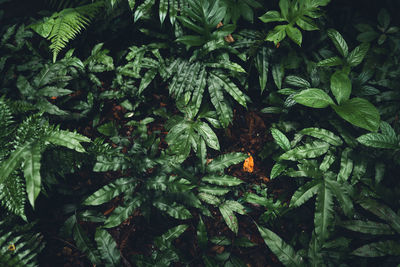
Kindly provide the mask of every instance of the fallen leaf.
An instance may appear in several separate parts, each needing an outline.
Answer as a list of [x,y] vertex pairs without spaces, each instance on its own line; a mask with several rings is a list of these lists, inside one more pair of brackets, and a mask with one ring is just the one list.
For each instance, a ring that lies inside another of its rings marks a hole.
[[249,156],[245,161],[243,165],[243,170],[246,172],[252,173],[254,169],[254,160],[252,156],[248,152]]

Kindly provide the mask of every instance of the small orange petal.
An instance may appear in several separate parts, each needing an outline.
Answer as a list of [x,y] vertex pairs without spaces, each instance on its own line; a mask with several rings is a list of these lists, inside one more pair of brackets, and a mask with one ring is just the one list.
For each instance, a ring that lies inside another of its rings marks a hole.
[[58,97],[54,96],[50,98],[53,100],[58,99],[56,98]]
[[249,156],[245,161],[243,165],[243,170],[246,172],[252,173],[254,169],[254,161],[253,157],[249,154]]

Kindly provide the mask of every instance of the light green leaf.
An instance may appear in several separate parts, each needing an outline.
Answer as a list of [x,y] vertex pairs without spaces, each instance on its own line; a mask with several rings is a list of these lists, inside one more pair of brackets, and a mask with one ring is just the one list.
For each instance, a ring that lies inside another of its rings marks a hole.
[[235,177],[227,175],[209,175],[202,178],[203,183],[204,182],[208,182],[208,183],[217,185],[222,186],[236,186],[242,183],[243,183],[243,181]]
[[311,84],[306,80],[298,76],[292,75],[290,75],[285,78],[285,82],[290,85],[302,88],[307,88],[311,87]]
[[291,4],[289,0],[280,0],[279,2],[279,6],[281,10],[282,17],[286,20],[288,21],[289,17],[288,19],[289,12],[289,8]]
[[266,41],[269,41],[274,42],[275,46],[276,45],[283,40],[286,36],[286,25],[277,25],[273,30],[269,31],[269,32],[266,38]]
[[369,43],[362,43],[362,44],[356,47],[348,56],[346,60],[349,65],[349,66],[354,67],[360,64],[366,55],[369,49],[370,45]]
[[399,148],[399,141],[392,138],[386,135],[385,135],[378,133],[370,133],[361,136],[357,138],[357,141],[366,146],[377,148],[390,149],[394,149]]
[[339,137],[333,133],[325,129],[317,128],[305,128],[299,132],[300,134],[312,136],[328,143],[335,146],[339,146],[343,144],[343,143],[340,137]]
[[353,98],[344,102],[338,106],[334,105],[332,106],[338,115],[347,121],[354,125],[365,129],[371,131],[377,131],[379,127],[380,123],[380,116],[379,112],[376,107],[366,100],[361,98]]
[[207,123],[201,122],[200,121],[197,128],[199,133],[208,146],[216,150],[219,150],[220,148],[218,138],[214,132],[209,126]]
[[221,196],[224,195],[230,191],[230,189],[220,187],[210,186],[201,186],[197,188],[200,190],[198,191],[203,192],[209,194]]
[[299,93],[293,96],[293,99],[298,103],[309,107],[318,108],[324,108],[330,105],[331,105],[335,104],[328,94],[326,94],[323,90],[314,88],[310,88],[310,89],[303,90]]
[[224,203],[218,207],[228,227],[237,235],[238,231],[238,227],[239,227],[237,218],[232,211],[229,206],[225,205],[225,203]]
[[222,171],[226,168],[232,165],[237,164],[244,161],[249,156],[245,154],[237,152],[232,152],[234,153],[229,153],[221,155],[214,159],[208,164],[207,168],[208,172],[215,172]]
[[164,21],[168,11],[168,0],[160,0],[159,9],[159,16],[161,24],[163,24]]
[[291,149],[290,141],[288,139],[281,131],[275,128],[272,128],[271,131],[271,133],[276,142],[283,150],[287,151]]
[[221,200],[217,197],[213,195],[206,193],[201,193],[201,192],[197,195],[199,199],[211,205],[216,206],[220,204],[221,202]]
[[276,22],[285,21],[285,19],[281,17],[281,14],[277,11],[269,11],[260,17],[258,18],[265,23],[272,22]]
[[333,29],[329,29],[328,28],[327,33],[329,37],[332,41],[339,52],[343,57],[347,57],[348,53],[348,47],[346,42],[343,38],[341,34],[337,31]]
[[24,154],[23,169],[26,182],[26,189],[28,197],[30,203],[34,208],[34,203],[41,190],[41,177],[40,172],[41,162],[40,164],[41,158],[41,153],[39,144],[31,146],[29,150],[26,150]]
[[328,58],[320,61],[317,64],[317,66],[324,67],[334,66],[338,66],[343,64],[343,62],[341,58],[335,56],[335,57]]
[[257,225],[257,227],[266,244],[269,248],[278,258],[285,266],[303,266],[304,262],[301,256],[298,255],[293,248],[285,242],[277,235],[273,232],[266,228]]
[[286,170],[287,166],[285,164],[278,162],[276,163],[275,163],[271,170],[270,177],[270,179],[273,179],[279,176],[282,172]]
[[46,140],[56,145],[63,146],[77,151],[78,152],[85,152],[85,150],[80,143],[81,142],[90,142],[90,139],[84,136],[74,132],[71,132],[63,130],[58,130],[60,131],[53,131],[50,135],[46,137]]
[[103,264],[105,264],[105,266],[113,266],[118,267],[121,263],[121,259],[120,252],[117,247],[115,240],[112,237],[106,230],[99,228],[96,231],[95,236],[95,240],[97,244],[97,246],[100,252],[101,257],[103,260]]
[[120,178],[106,185],[89,196],[82,204],[85,205],[90,205],[95,206],[103,204],[111,200],[116,197],[122,193],[127,191],[132,190],[136,187],[136,183],[131,179],[133,178]]
[[319,167],[320,170],[324,172],[326,172],[330,167],[335,160],[336,158],[333,154],[328,151]]
[[189,210],[188,210],[183,206],[174,202],[175,203],[169,204],[165,203],[165,201],[159,200],[153,202],[153,205],[162,211],[166,212],[169,215],[174,218],[182,220],[188,219],[192,217],[192,216]]
[[289,24],[286,28],[286,32],[290,39],[292,39],[297,45],[301,46],[302,40],[302,34],[300,30],[295,27],[294,27]]
[[328,150],[330,146],[328,143],[319,141],[314,141],[314,142],[303,145],[305,146],[300,146],[286,152],[279,157],[279,159],[284,160],[290,160],[294,161],[307,158],[315,158],[320,156],[326,153]]
[[350,80],[347,74],[342,71],[336,71],[331,77],[331,90],[337,101],[339,105],[344,101],[348,100],[350,96],[352,89],[351,81]]

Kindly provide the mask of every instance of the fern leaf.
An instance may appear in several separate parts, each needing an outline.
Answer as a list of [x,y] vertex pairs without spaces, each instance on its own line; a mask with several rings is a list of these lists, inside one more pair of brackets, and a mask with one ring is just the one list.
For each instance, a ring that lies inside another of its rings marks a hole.
[[233,113],[231,108],[230,106],[226,101],[223,94],[223,91],[221,90],[222,86],[219,81],[213,76],[209,76],[208,79],[208,89],[211,99],[211,101],[215,108],[221,124],[225,129],[231,121],[233,117]]
[[95,236],[95,240],[98,246],[99,251],[101,252],[101,256],[104,261],[105,266],[120,266],[121,262],[121,258],[119,250],[117,248],[115,241],[112,237],[106,230],[100,228],[96,230]]
[[11,212],[19,216],[27,221],[24,211],[24,206],[26,201],[25,186],[22,180],[19,175],[16,175],[16,173],[12,173],[9,178],[4,180],[3,183],[0,183],[0,199],[2,206],[6,208]]
[[318,193],[316,200],[315,214],[314,219],[315,230],[317,238],[322,242],[329,237],[329,231],[328,227],[329,227],[333,219],[333,196],[332,192],[329,187],[327,182],[322,182],[324,183],[320,183]]
[[37,144],[32,146],[25,152],[23,166],[24,175],[26,180],[26,190],[28,195],[28,199],[33,208],[35,200],[40,192],[41,187],[41,183],[40,168],[41,152],[39,144]]

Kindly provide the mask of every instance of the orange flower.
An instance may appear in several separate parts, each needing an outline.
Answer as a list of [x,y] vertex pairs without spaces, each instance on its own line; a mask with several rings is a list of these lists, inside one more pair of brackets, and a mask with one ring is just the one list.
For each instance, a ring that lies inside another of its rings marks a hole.
[[252,156],[251,156],[249,152],[248,154],[249,156],[245,161],[243,165],[243,170],[246,172],[252,173],[254,168],[254,160]]

